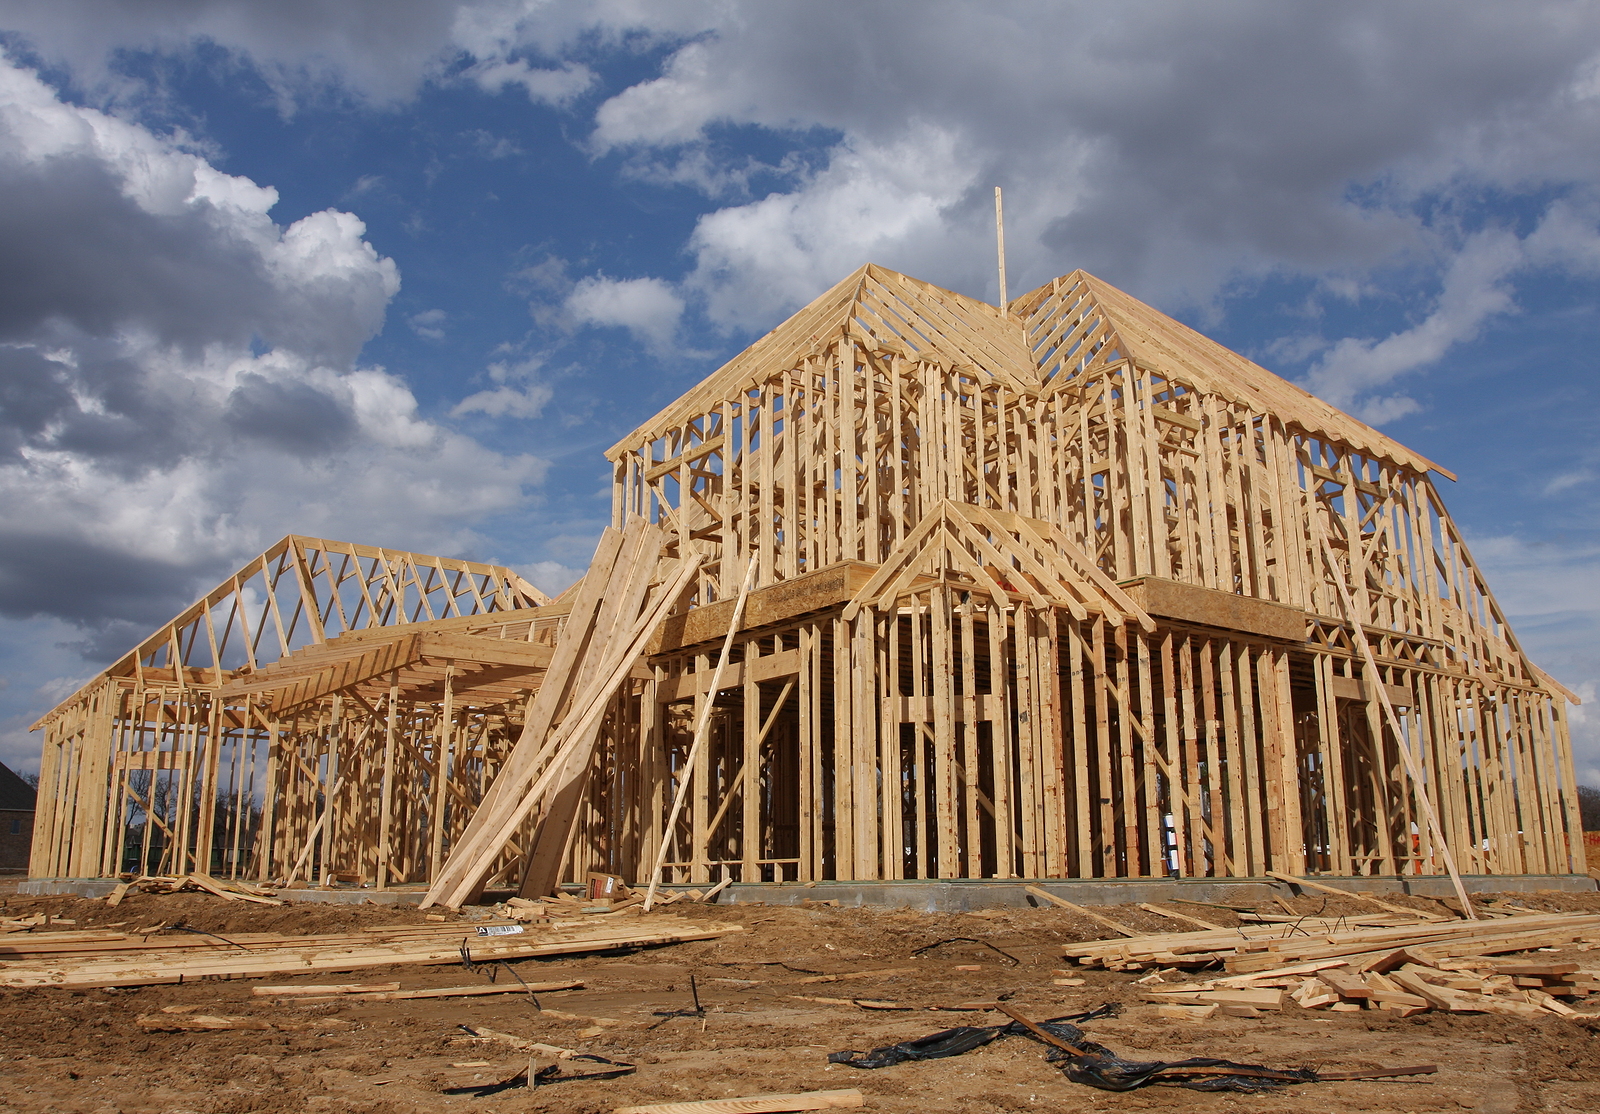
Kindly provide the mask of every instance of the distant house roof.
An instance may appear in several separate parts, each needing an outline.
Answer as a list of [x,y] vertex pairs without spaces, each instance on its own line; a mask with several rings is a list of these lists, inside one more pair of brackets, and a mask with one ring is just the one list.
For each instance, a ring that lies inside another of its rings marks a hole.
[[5,765],[0,764],[0,810],[33,811],[36,807],[36,791],[21,777]]

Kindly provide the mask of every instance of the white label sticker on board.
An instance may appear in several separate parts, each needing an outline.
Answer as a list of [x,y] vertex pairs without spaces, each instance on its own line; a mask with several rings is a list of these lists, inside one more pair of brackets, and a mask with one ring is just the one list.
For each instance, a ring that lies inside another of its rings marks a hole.
[[496,936],[524,933],[524,926],[519,924],[509,924],[507,925],[496,925],[480,926],[475,929],[478,936]]

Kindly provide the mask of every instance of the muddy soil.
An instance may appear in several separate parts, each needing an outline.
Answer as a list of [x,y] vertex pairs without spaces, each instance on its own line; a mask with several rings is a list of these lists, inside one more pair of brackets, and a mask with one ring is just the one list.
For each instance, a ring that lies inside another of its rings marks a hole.
[[[862,1090],[869,1110],[886,1112],[1182,1109],[1200,1114],[1250,1109],[1407,1112],[1464,1110],[1488,1112],[1600,1111],[1600,1021],[1427,1013],[1404,1021],[1376,1011],[1342,1014],[1286,1008],[1258,1019],[1164,1020],[1139,999],[1134,974],[1082,970],[1083,986],[1055,986],[1062,944],[1103,936],[1099,926],[1065,910],[1027,908],[969,914],[744,905],[667,909],[688,920],[740,923],[748,930],[722,939],[618,954],[522,961],[514,967],[524,980],[582,979],[584,989],[528,996],[295,1004],[251,995],[262,980],[233,980],[121,990],[0,990],[0,1111],[150,1114],[316,1111],[374,1114],[528,1111],[599,1114],[623,1105],[849,1087]],[[1032,1040],[1009,1036],[961,1057],[868,1071],[827,1063],[828,1052],[886,1045],[961,1024],[997,1024],[1000,1014],[936,1012],[924,1008],[1000,997],[1030,1016],[1045,1019],[1117,1001],[1122,1013],[1084,1026],[1090,1037],[1133,1059],[1216,1056],[1277,1066],[1336,1070],[1435,1062],[1439,1072],[1411,1080],[1316,1083],[1263,1095],[1210,1094],[1164,1087],[1114,1095],[1071,1084]],[[77,921],[75,926],[181,924],[204,931],[334,932],[425,920],[415,908],[301,903],[281,907],[249,906],[204,895],[133,895],[113,910],[100,901],[0,895],[6,916],[43,912]],[[467,1034],[464,1024],[638,1064],[637,1073],[617,1080],[567,1082],[484,1097],[444,1094],[449,1087],[503,1080],[527,1065],[526,1053]],[[415,966],[271,979],[271,983],[400,982],[406,989],[483,983],[487,971]],[[134,1019],[173,1006],[262,1019],[291,1028],[270,1031],[146,1032]],[[1502,897],[1532,910],[1600,910],[1600,896],[1545,893]],[[1172,932],[1180,925],[1126,905],[1098,910],[1133,928]],[[1298,898],[1298,913],[1353,911],[1339,899]],[[1227,910],[1187,906],[1194,915],[1217,924],[1238,923]],[[816,975],[889,970],[894,973],[830,982],[801,982]],[[1600,954],[1572,951],[1540,955],[1600,966]],[[884,999],[915,1010],[860,1009],[850,999]],[[671,1016],[692,1007],[691,974],[705,1015]],[[1440,908],[1426,899],[1398,899],[1419,908]]]

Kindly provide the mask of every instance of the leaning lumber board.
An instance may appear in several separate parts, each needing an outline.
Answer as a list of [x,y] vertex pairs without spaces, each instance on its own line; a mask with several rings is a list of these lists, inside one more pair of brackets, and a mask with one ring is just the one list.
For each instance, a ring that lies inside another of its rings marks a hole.
[[1052,894],[1040,887],[1030,884],[1025,887],[1026,892],[1042,899],[1056,906],[1076,912],[1129,937],[1137,938],[1145,935],[1081,906]]
[[785,1114],[789,1112],[862,1107],[865,1099],[857,1088],[791,1094],[781,1094],[736,1098],[640,1105],[615,1108],[614,1114]]
[[1449,919],[1439,915],[1389,903],[1361,892],[1337,888],[1315,881],[1268,869],[1267,875],[1281,881],[1334,895],[1368,902],[1390,911],[1429,921],[1448,921]]
[[1224,927],[1183,913],[1150,903],[1140,902],[1137,907],[1170,919],[1174,919],[1198,925],[1205,930],[1216,931],[1227,931]]

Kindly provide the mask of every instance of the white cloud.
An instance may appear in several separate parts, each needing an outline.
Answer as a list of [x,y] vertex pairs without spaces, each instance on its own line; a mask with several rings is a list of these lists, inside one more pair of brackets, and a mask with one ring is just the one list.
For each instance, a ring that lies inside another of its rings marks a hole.
[[549,386],[534,384],[522,387],[508,385],[474,393],[457,404],[452,413],[457,416],[480,413],[492,418],[532,419],[538,417],[553,395]]
[[665,351],[671,347],[685,304],[683,298],[665,281],[655,278],[613,279],[600,275],[581,278],[564,300],[564,308],[574,321],[584,325],[625,328],[656,351]]
[[585,574],[588,566],[574,567],[551,560],[544,560],[514,567],[518,573],[553,598],[569,587]]
[[349,213],[325,211],[281,227],[269,215],[277,195],[247,179],[223,174],[176,141],[96,110],[64,103],[31,73],[0,59],[0,380],[7,402],[0,412],[0,614],[19,620],[42,615],[94,628],[122,620],[136,637],[238,561],[293,531],[450,553],[473,548],[475,521],[519,505],[546,465],[533,457],[500,455],[422,416],[408,384],[393,372],[356,364],[359,348],[376,332],[399,285],[398,269],[366,242],[363,223]]
[[442,340],[445,335],[443,326],[449,316],[443,309],[434,308],[411,315],[406,320],[408,325],[418,336],[434,340]]
[[1335,344],[1312,366],[1305,385],[1319,396],[1375,424],[1401,417],[1420,408],[1414,400],[1400,395],[1372,396],[1371,391],[1387,386],[1402,375],[1439,361],[1453,346],[1474,339],[1489,319],[1516,309],[1508,278],[1527,262],[1522,243],[1510,232],[1498,230],[1474,234],[1449,262],[1440,293],[1427,317],[1416,325],[1379,340],[1346,338]]
[[469,395],[456,405],[451,414],[458,417],[480,412],[490,418],[534,419],[538,417],[553,395],[552,388],[536,379],[543,361],[536,358],[517,361],[498,361],[488,365],[487,374],[495,387]]
[[774,194],[749,204],[719,210],[700,218],[690,243],[698,262],[685,285],[703,297],[714,321],[748,328],[775,321],[868,260],[917,273],[937,264],[936,257],[950,250],[952,238],[979,253],[992,231],[952,235],[947,226],[948,212],[974,184],[976,167],[951,133],[926,125],[897,143],[884,146],[854,140],[835,152],[830,164],[797,191]]
[[591,88],[598,78],[588,67],[572,62],[553,68],[532,68],[524,59],[482,62],[468,69],[465,75],[486,92],[499,93],[509,84],[520,86],[534,102],[565,106]]

